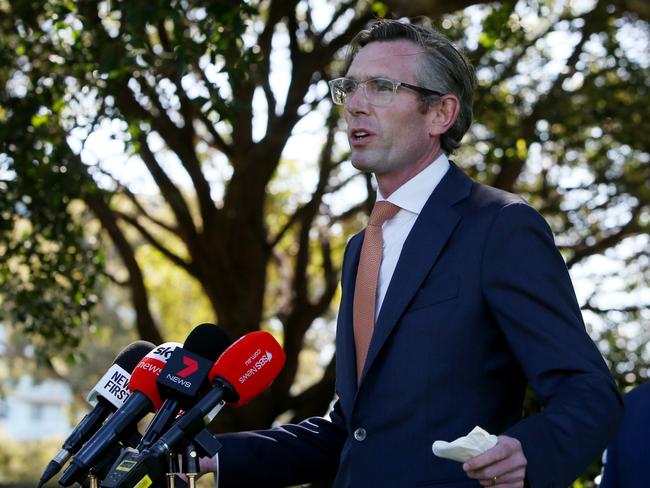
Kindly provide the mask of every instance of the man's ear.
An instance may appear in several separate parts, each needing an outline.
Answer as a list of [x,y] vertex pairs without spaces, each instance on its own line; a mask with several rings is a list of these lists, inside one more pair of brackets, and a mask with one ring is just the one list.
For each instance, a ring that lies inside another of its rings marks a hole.
[[449,94],[444,96],[438,101],[434,101],[430,107],[429,112],[431,117],[430,128],[429,132],[431,136],[439,136],[447,132],[454,124],[458,116],[460,109],[460,103],[457,97],[454,95]]

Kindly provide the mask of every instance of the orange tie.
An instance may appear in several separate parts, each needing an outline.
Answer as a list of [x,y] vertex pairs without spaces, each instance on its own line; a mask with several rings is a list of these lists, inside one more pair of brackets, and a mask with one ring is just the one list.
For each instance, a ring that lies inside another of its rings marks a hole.
[[353,307],[353,324],[356,354],[357,381],[359,382],[366,359],[374,328],[377,285],[383,249],[382,228],[383,223],[394,216],[401,208],[387,201],[377,201],[373,209],[365,233],[361,251],[356,280]]

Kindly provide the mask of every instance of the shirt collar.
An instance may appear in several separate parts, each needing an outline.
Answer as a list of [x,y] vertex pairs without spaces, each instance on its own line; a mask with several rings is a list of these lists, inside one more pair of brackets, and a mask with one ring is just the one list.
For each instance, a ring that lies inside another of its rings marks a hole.
[[382,196],[379,189],[377,191],[377,201],[386,200],[412,213],[419,214],[432,193],[446,173],[450,166],[449,160],[443,152],[438,158],[392,193],[387,199]]

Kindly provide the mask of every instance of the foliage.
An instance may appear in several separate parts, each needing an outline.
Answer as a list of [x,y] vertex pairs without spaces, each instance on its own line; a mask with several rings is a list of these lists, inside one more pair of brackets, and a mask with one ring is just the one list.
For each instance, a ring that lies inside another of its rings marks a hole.
[[[542,3],[534,11],[517,2],[503,2],[498,8],[486,10],[477,46],[469,49],[479,77],[476,119],[467,147],[468,171],[488,183],[523,194],[549,221],[579,290],[587,326],[611,364],[621,389],[627,389],[649,378],[650,352],[641,337],[647,337],[648,309],[650,202],[650,143],[638,133],[648,129],[650,94],[647,74],[650,66],[648,24],[622,14],[603,1],[583,10]],[[565,40],[564,64],[553,67],[560,40]],[[460,26],[468,20],[464,14],[450,21]]]
[[[16,187],[8,200],[7,220],[17,222],[16,200],[35,200],[30,167],[35,165],[45,173],[39,176],[54,202],[41,198],[38,207],[58,210],[57,217],[78,227],[77,241],[102,243],[102,249],[121,258],[121,268],[97,267],[111,281],[129,287],[139,336],[160,343],[170,309],[157,306],[160,294],[143,268],[152,251],[178,267],[202,289],[215,317],[234,337],[264,325],[281,335],[290,360],[282,379],[276,382],[274,407],[248,417],[263,426],[287,407],[287,394],[294,378],[305,333],[316,318],[326,314],[337,288],[337,267],[345,237],[335,215],[323,212],[322,195],[347,181],[336,181],[340,165],[331,159],[331,141],[323,152],[315,192],[310,186],[298,200],[287,192],[266,192],[275,183],[283,149],[294,126],[324,95],[309,95],[311,80],[323,77],[322,56],[331,57],[348,39],[341,35],[333,41],[327,36],[340,33],[334,22],[318,33],[285,17],[281,4],[262,9],[253,22],[254,8],[237,2],[156,2],[134,5],[123,2],[45,2],[38,6],[21,1],[3,4],[3,91],[0,99],[4,185]],[[105,161],[91,151],[95,131],[109,132],[118,151],[132,156],[124,163],[130,175],[144,167],[158,187],[159,196],[136,195],[115,172],[115,161]],[[288,97],[279,103],[270,87],[271,66],[269,55],[276,30],[288,27],[299,30],[290,36],[291,52],[296,55]],[[259,141],[253,134],[252,100],[258,86],[262,86],[270,109],[265,136]],[[82,226],[90,221],[72,212],[72,205],[81,201],[102,231]],[[74,336],[73,321],[58,321],[57,332],[64,340]],[[40,145],[56,153],[56,159],[22,150]],[[34,226],[40,222],[36,209],[28,208],[24,219]],[[181,170],[191,183],[191,191],[175,179]],[[15,288],[7,284],[2,293],[5,300],[14,299]],[[277,209],[277,218],[265,221],[264,208]],[[311,20],[311,12],[296,8],[299,19]],[[323,410],[322,398],[309,407],[315,414]],[[361,16],[347,27],[356,30],[365,20]],[[320,393],[331,396],[331,378]],[[34,302],[25,301],[25,308],[38,311]],[[278,300],[264,303],[265,291]],[[352,4],[343,4],[339,12],[351,11]],[[267,282],[267,273],[278,278],[274,283]],[[332,226],[340,231],[330,240]],[[11,314],[21,326],[22,316]],[[71,203],[56,208],[55,202]]]
[[[5,116],[14,115],[11,121],[22,124],[31,119],[36,122],[27,131],[19,130],[9,124],[0,124],[0,139],[5,150],[0,156],[0,169],[6,176],[0,183],[0,216],[0,302],[1,306],[0,321],[19,325],[23,332],[31,336],[39,353],[36,357],[47,357],[64,352],[72,354],[79,343],[83,331],[91,322],[90,310],[96,302],[97,275],[101,271],[103,258],[96,239],[87,237],[83,226],[87,218],[86,211],[75,206],[76,182],[67,176],[65,167],[59,163],[61,150],[46,138],[44,125],[20,102],[11,110],[5,107]],[[12,167],[18,153],[25,165],[18,178]]]
[[[0,463],[3,467],[0,477],[0,486],[23,486],[26,488],[29,486],[37,486],[40,473],[34,468],[37,466],[45,466],[60,447],[60,440],[46,440],[31,442],[18,442],[0,435]],[[56,486],[52,483],[45,486]]]
[[[77,345],[90,321],[90,309],[106,280],[124,287],[134,309],[137,335],[154,342],[181,335],[195,321],[214,319],[235,337],[263,326],[281,338],[289,361],[267,396],[222,420],[221,429],[266,426],[282,413],[300,417],[322,413],[332,396],[334,364],[330,354],[313,354],[331,339],[344,241],[362,226],[374,195],[369,179],[356,174],[346,161],[341,122],[327,99],[326,81],[343,70],[342,49],[356,31],[377,14],[388,14],[392,2],[257,2],[186,0],[137,2],[48,0],[40,3],[0,0],[0,213],[0,292],[4,316],[44,348]],[[648,25],[609,2],[505,1],[490,4],[477,0],[472,8],[456,12],[453,2],[429,2],[438,27],[463,47],[478,69],[476,122],[455,159],[472,177],[525,196],[550,222],[579,289],[588,325],[623,388],[634,386],[648,375],[647,309],[650,152],[648,134]],[[292,390],[300,367],[311,360],[323,366],[322,375]],[[193,310],[178,310],[184,299],[200,290],[206,303]],[[163,260],[177,269],[161,268]]]

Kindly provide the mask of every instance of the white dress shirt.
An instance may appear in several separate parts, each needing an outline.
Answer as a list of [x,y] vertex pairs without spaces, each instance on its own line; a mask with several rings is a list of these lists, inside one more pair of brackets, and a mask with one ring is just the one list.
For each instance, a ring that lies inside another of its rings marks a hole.
[[424,169],[402,185],[386,199],[377,190],[377,201],[386,200],[401,208],[395,216],[384,223],[382,227],[383,245],[383,255],[378,278],[375,317],[376,319],[386,294],[390,282],[406,239],[426,202],[451,165],[444,153]]

